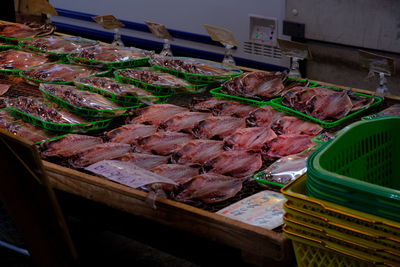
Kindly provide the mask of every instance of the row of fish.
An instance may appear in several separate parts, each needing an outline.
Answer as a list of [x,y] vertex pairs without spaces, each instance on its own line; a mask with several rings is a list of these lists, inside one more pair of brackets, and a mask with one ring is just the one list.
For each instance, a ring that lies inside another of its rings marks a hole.
[[5,70],[22,70],[49,62],[49,59],[45,56],[37,54],[22,51],[12,50],[0,52],[0,69]]
[[85,39],[78,37],[70,37],[62,36],[52,35],[38,38],[34,38],[26,40],[21,41],[20,44],[42,50],[47,52],[58,53],[71,53],[71,52],[81,48],[93,45],[97,42],[96,41]]
[[34,23],[29,24],[9,23],[2,22],[1,24],[0,22],[0,36],[4,36],[10,38],[18,38],[16,39],[30,38],[38,36],[43,36],[51,34],[54,30],[55,29],[53,26],[49,25],[34,25]]

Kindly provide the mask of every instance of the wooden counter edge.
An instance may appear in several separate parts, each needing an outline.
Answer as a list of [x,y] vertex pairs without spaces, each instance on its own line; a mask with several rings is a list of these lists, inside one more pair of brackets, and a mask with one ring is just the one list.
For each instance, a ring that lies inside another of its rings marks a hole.
[[239,249],[245,254],[257,255],[259,257],[272,259],[279,262],[287,262],[292,256],[290,241],[281,234],[270,230],[248,224],[178,202],[171,200],[157,197],[155,204],[156,210],[146,201],[148,193],[135,189],[98,177],[90,175],[45,161],[43,161],[44,166],[51,184],[54,188],[87,198],[107,205],[135,215],[143,217],[202,236],[214,241]]

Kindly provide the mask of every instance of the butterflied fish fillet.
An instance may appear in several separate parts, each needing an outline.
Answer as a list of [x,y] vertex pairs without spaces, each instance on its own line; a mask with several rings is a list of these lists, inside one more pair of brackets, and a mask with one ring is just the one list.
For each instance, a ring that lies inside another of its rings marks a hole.
[[121,156],[131,151],[131,146],[127,144],[113,143],[102,143],[104,144],[99,144],[92,147],[87,150],[82,152],[78,154],[76,159],[70,162],[72,166],[76,168],[80,168],[88,166],[102,160],[110,160]]
[[140,167],[149,170],[158,166],[164,164],[168,163],[169,157],[167,156],[154,155],[150,154],[138,153],[131,152],[123,155],[115,159],[127,162],[131,162]]
[[137,139],[137,147],[136,149],[142,152],[148,152],[161,155],[167,155],[179,150],[188,142],[193,139],[193,136],[189,134],[174,132],[158,132],[146,137]]
[[202,165],[206,162],[224,152],[224,145],[222,141],[210,140],[196,139],[198,140],[193,140],[189,141],[186,145],[172,156],[172,161],[180,164],[189,163],[197,163]]
[[285,114],[281,112],[276,110],[269,106],[264,106],[258,108],[250,113],[248,117],[246,119],[247,124],[252,127],[256,126],[261,127],[261,126],[270,127],[274,121],[281,117],[285,115]]
[[340,119],[346,116],[351,110],[353,106],[351,100],[346,92],[342,91],[343,92],[336,92],[331,94],[325,95],[315,95],[309,102],[307,108],[307,112],[309,109],[308,115],[323,121],[336,120]]
[[202,99],[198,99],[194,98],[191,105],[191,110],[194,111],[204,111],[208,112],[208,111],[212,112],[218,104],[229,103],[233,101],[224,100],[216,98]]
[[160,124],[160,128],[162,128],[168,131],[179,131],[188,132],[190,133],[192,129],[195,125],[202,120],[207,119],[205,118],[209,117],[213,115],[211,113],[197,112],[182,112],[177,114],[176,114],[166,121]]
[[237,118],[230,116],[220,116],[216,117],[210,117],[205,119],[197,124],[193,129],[193,135],[198,138],[207,139],[211,139],[215,138],[222,139],[232,133],[239,128],[245,128],[246,124],[245,123],[245,119],[241,118]]
[[219,202],[225,200],[234,196],[241,190],[242,186],[242,179],[235,178],[222,175],[216,174],[207,173],[192,177],[192,179],[184,185],[185,189],[177,195],[176,200],[184,202],[190,200],[199,200],[205,203],[212,203]]
[[183,112],[187,112],[189,110],[186,108],[170,104],[156,104],[137,110],[136,114],[137,116],[131,120],[131,123],[143,123],[147,124],[158,125],[163,122],[169,119],[176,114]]
[[213,112],[214,115],[219,115],[217,116],[225,115],[229,115],[238,117],[242,118],[247,117],[250,113],[258,108],[259,107],[244,104],[232,101],[231,101],[223,103],[217,104]]
[[378,117],[387,116],[400,116],[400,104],[395,104],[378,113],[377,115]]
[[257,170],[261,169],[262,161],[260,153],[257,153],[245,151],[225,151],[213,159],[205,163],[205,169],[210,173],[215,173],[237,177],[242,177],[254,174]]
[[140,123],[136,124],[130,124],[124,125],[118,128],[117,128],[105,133],[105,135],[110,141],[111,142],[129,144],[135,143],[138,138],[140,138],[148,136],[156,132],[158,128],[158,127],[151,125],[138,124]]
[[56,139],[44,142],[40,145],[42,150],[41,155],[44,157],[63,157],[67,158],[85,151],[94,146],[103,143],[102,139],[100,137],[96,137],[85,135],[73,134],[69,134]]
[[275,133],[271,128],[267,127],[253,127],[249,128],[243,128],[239,129],[224,139],[225,146],[233,150],[249,150],[259,152],[265,143],[269,142],[276,137]]
[[281,157],[285,156],[299,153],[313,146],[314,144],[312,140],[312,136],[308,135],[288,134],[284,135],[280,135],[266,145],[263,149],[262,156],[263,154],[263,159],[269,161]]
[[199,166],[188,165],[176,164],[163,164],[151,169],[151,171],[155,172],[161,176],[171,179],[179,185],[185,183],[190,180],[193,176],[199,175],[200,170]]
[[351,101],[353,105],[351,111],[349,112],[353,112],[361,109],[370,105],[374,102],[374,97],[368,97],[357,95],[351,92],[348,92],[348,96],[349,96]]
[[308,122],[298,118],[291,116],[284,116],[277,120],[273,123],[272,128],[276,133],[280,135],[283,134],[304,134],[314,136],[318,134],[322,131],[322,127],[314,123]]

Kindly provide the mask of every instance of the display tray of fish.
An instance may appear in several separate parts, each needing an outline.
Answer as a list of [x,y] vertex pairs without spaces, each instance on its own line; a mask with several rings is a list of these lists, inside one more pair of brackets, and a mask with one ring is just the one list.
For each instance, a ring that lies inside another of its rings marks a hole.
[[0,37],[7,39],[15,40],[19,40],[29,38],[48,35],[54,32],[55,27],[51,25],[35,25],[34,23],[28,24],[11,23],[1,22],[0,25]]
[[167,101],[171,94],[156,95],[151,92],[130,84],[124,84],[119,82],[114,79],[105,77],[86,77],[82,78],[79,78],[74,81],[75,84],[78,88],[94,92],[102,95],[108,98],[113,101],[121,104],[126,105],[137,103],[142,103],[150,105],[163,101]]
[[180,77],[193,82],[220,82],[228,79],[234,76],[240,75],[242,72],[241,70],[233,67],[228,67],[216,62],[209,61],[200,59],[183,57],[169,57],[154,55],[148,62],[155,68],[163,70],[161,71],[169,72]]
[[111,118],[107,119],[89,120],[76,115],[67,110],[60,107],[57,104],[48,102],[44,99],[21,96],[17,98],[10,98],[6,100],[7,107],[17,116],[28,122],[37,126],[51,131],[62,132],[83,132],[101,129],[107,127],[111,121]]
[[171,74],[163,72],[158,71],[152,68],[143,67],[145,68],[127,69],[116,70],[114,74],[118,81],[125,83],[129,83],[153,92],[155,93],[176,92],[197,92],[202,91],[199,89],[204,89],[208,85],[202,84],[192,84],[189,82]]
[[79,115],[90,117],[113,117],[122,115],[127,112],[127,110],[137,107],[138,105],[130,107],[122,107],[101,95],[91,92],[78,89],[74,86],[55,84],[40,84],[39,88],[47,99],[60,105],[61,106],[66,108]]
[[31,49],[36,50],[47,53],[59,55],[72,53],[71,52],[83,47],[90,46],[96,44],[96,41],[83,38],[79,37],[70,36],[64,36],[50,35],[52,36],[39,37],[21,41],[19,43],[20,46]]
[[91,67],[76,65],[56,63],[47,63],[31,68],[31,69],[20,72],[20,76],[26,80],[29,83],[36,85],[40,83],[52,83],[61,84],[72,83],[76,79],[82,77],[86,77],[104,74],[108,72],[109,70],[106,71]]
[[17,50],[8,50],[0,52],[0,71],[7,72],[17,72],[28,69],[35,66],[43,64],[49,62],[49,60],[46,56]]
[[315,87],[311,88],[307,87],[293,87],[283,93],[281,98],[274,99],[270,102],[273,107],[291,115],[298,116],[304,119],[312,121],[320,125],[325,128],[333,127],[339,124],[345,120],[367,109],[377,105],[383,100],[378,97],[359,93],[348,90],[342,90],[333,88],[319,87]]
[[0,110],[0,128],[14,135],[21,137],[34,143],[37,143],[55,137],[55,134],[44,130],[34,126],[19,119],[12,117],[7,110],[3,109],[4,110]]
[[68,57],[69,60],[76,63],[91,64],[109,64],[114,67],[119,66],[132,67],[146,64],[149,58],[153,53],[149,51],[144,50],[133,47],[123,47],[115,45],[109,44],[97,44],[90,46],[81,48],[71,53]]

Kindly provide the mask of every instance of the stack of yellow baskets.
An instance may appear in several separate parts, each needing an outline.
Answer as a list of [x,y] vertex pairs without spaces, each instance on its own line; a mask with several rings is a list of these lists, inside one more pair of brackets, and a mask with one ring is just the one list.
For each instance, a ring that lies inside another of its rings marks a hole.
[[[400,222],[347,207],[343,204],[335,203],[306,195],[307,183],[307,173],[281,189],[287,200],[284,206],[285,211],[284,220],[285,224],[283,228],[285,236],[292,240],[298,266],[400,266]],[[345,203],[346,199],[334,196]],[[357,131],[353,131],[360,135],[367,134]],[[398,159],[397,155],[391,155],[391,158]],[[400,149],[396,149],[396,153],[400,156]],[[348,179],[339,175],[338,178]],[[392,124],[394,121],[386,120]],[[376,190],[380,189],[371,185]],[[393,168],[397,167],[394,162]],[[400,142],[396,142],[395,147]],[[375,146],[370,146],[372,150]]]

